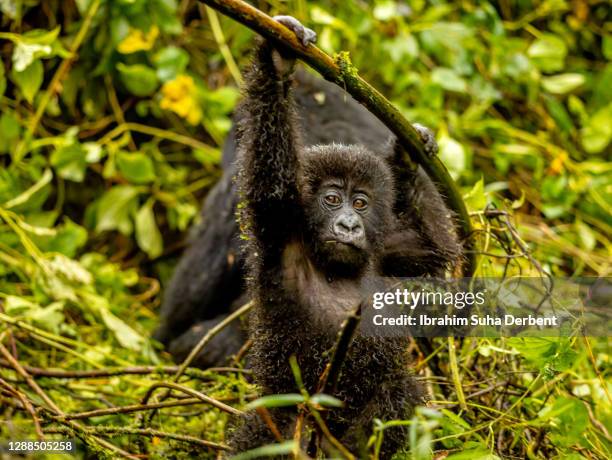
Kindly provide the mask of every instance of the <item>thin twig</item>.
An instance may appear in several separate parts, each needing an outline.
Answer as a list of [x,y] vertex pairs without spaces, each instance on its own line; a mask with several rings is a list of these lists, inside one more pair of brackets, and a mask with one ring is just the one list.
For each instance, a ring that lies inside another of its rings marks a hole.
[[103,145],[108,143],[118,136],[127,131],[134,131],[168,140],[189,146],[195,149],[201,149],[207,151],[214,150],[214,148],[196,139],[167,130],[151,126],[143,125],[138,123],[128,122],[119,125],[104,135],[98,142],[99,144]]
[[456,350],[456,345],[454,337],[448,337],[448,345],[449,363],[451,371],[451,374],[455,389],[456,393],[460,406],[463,410],[467,410],[467,407],[463,390],[461,377],[460,377],[457,357]]
[[318,384],[317,392],[320,392],[332,394],[336,391],[341,369],[347,355],[354,333],[360,322],[361,318],[362,303],[360,303],[348,317],[344,322],[342,327],[338,334],[338,337],[333,350],[332,358],[320,378]]
[[[106,368],[77,371],[68,371],[56,369],[48,369],[22,365],[27,372],[34,377],[45,377],[65,379],[77,379],[98,378],[125,375],[173,374],[178,371],[179,366],[138,366],[128,367]],[[209,378],[208,374],[213,372],[224,373],[228,373],[232,372],[250,374],[250,370],[231,367],[217,367],[204,370],[189,368],[185,370],[184,374],[194,378],[203,379]],[[13,368],[7,360],[0,359],[0,367],[9,368]]]
[[1,343],[0,345],[0,352],[11,365],[16,372],[22,377],[23,377],[28,385],[47,405],[52,411],[58,414],[62,414],[61,410],[55,403],[40,387],[28,373],[24,369],[19,363]]
[[213,327],[203,336],[195,347],[191,351],[187,358],[182,362],[173,379],[176,383],[188,367],[210,340],[233,321],[250,311],[254,307],[254,302],[251,300],[234,312],[229,315],[222,321]]
[[256,411],[261,418],[268,427],[277,441],[279,443],[284,441],[284,439],[278,428],[276,424],[273,420],[269,411],[267,408],[262,406],[257,408]]
[[36,435],[39,440],[44,440],[44,435],[42,431],[38,417],[32,405],[24,394],[15,388],[7,382],[4,379],[0,378],[0,386],[4,387],[7,391],[14,395],[21,403],[23,407],[30,415],[32,417],[35,428]]
[[167,388],[170,390],[176,390],[197,398],[204,402],[233,415],[243,415],[244,412],[223,403],[200,392],[176,383],[168,382],[156,382],[150,387],[145,395],[141,400],[141,404],[147,404],[149,399],[157,388]]
[[181,400],[158,402],[160,403],[144,404],[137,404],[93,410],[89,411],[72,414],[66,414],[65,419],[69,420],[86,419],[100,416],[109,415],[122,414],[170,407],[185,406],[197,404],[204,404],[205,402],[198,398],[186,398]]
[[233,57],[225,39],[220,23],[219,19],[216,13],[212,8],[205,6],[206,13],[213,33],[214,38],[217,43],[220,52],[227,65],[228,68],[235,82],[240,86],[242,83],[242,77],[239,69]]
[[[107,88],[108,97],[117,125],[126,123],[124,115],[117,96],[111,75],[109,74],[104,76],[104,81]],[[132,151],[136,151],[137,147],[130,132],[128,132],[129,147]]]

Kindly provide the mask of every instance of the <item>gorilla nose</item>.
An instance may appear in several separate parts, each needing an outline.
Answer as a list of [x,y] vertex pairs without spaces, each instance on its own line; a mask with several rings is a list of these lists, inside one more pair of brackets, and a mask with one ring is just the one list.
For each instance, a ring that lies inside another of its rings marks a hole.
[[349,238],[352,240],[361,237],[363,234],[363,228],[361,224],[360,220],[357,216],[348,214],[341,216],[337,219],[334,226],[334,230],[337,235],[345,238]]

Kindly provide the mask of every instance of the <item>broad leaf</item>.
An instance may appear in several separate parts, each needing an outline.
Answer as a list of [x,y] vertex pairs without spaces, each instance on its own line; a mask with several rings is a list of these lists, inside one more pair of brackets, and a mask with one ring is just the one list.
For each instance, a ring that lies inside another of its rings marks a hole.
[[157,76],[155,71],[149,67],[140,64],[130,65],[126,65],[122,63],[118,63],[117,68],[119,72],[121,81],[128,90],[134,95],[142,97],[149,96],[154,93],[158,86]]
[[156,223],[153,208],[153,202],[151,201],[141,207],[137,213],[135,218],[136,232],[136,239],[140,248],[152,259],[158,257],[163,252],[163,242],[161,234]]
[[22,71],[17,71],[14,67],[12,74],[13,79],[21,91],[23,95],[28,102],[33,103],[34,98],[39,90],[43,80],[43,66],[40,60],[35,60]]
[[133,229],[131,214],[137,204],[136,198],[139,192],[137,188],[127,185],[118,185],[107,191],[100,199],[98,203],[96,215],[96,231],[117,230],[126,235],[132,234]]

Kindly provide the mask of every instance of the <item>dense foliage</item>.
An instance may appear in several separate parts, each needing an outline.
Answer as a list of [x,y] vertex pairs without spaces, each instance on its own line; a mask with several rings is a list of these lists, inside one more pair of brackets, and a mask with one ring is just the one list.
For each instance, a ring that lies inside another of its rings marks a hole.
[[[247,60],[253,33],[192,0],[83,0],[68,1],[0,0],[0,344],[35,376],[43,367],[73,371],[171,363],[148,338],[154,324],[162,287],[181,249],[186,230],[195,221],[201,198],[220,175],[220,147],[231,124],[231,112],[239,96],[240,68]],[[294,14],[319,33],[319,46],[331,54],[347,49],[360,74],[391,99],[411,121],[435,127],[441,157],[462,188],[476,228],[481,252],[479,274],[502,275],[606,276],[610,273],[612,222],[612,16],[609,1],[413,1],[272,0],[252,2],[264,11]],[[412,453],[401,458],[429,458],[431,449],[454,458],[611,458],[611,389],[609,339],[437,340],[438,349],[417,364],[435,394],[431,406],[413,419]],[[198,448],[195,438],[221,442],[226,414],[204,404],[194,408],[163,409],[150,419],[137,412],[79,418],[79,428],[62,424],[41,409],[45,428],[74,433],[104,453],[111,452],[90,435],[108,436],[107,427],[135,427],[140,435],[112,436],[116,445],[135,453],[136,439],[152,439],[137,447],[157,458]],[[94,376],[38,376],[38,385],[66,414],[139,403],[153,383],[169,378],[173,368],[136,374]],[[35,427],[23,401],[15,397],[15,387],[39,406],[48,406],[2,354],[0,361],[1,440],[34,438]],[[198,372],[190,370],[180,383],[238,407],[253,393],[241,373]],[[189,440],[170,441],[167,433],[190,434]],[[383,423],[374,429],[373,442],[385,431]]]

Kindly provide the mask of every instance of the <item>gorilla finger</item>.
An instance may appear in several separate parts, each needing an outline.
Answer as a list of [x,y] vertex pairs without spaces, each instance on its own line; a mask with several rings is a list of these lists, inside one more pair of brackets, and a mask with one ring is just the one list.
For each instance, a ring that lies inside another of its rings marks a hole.
[[435,156],[437,153],[439,148],[433,132],[428,128],[418,123],[414,123],[412,126],[419,134],[424,145],[426,153],[430,156]]
[[282,15],[272,18],[291,30],[302,43],[305,47],[312,43],[316,43],[317,37],[316,33],[312,30],[304,26],[295,18],[291,16]]

